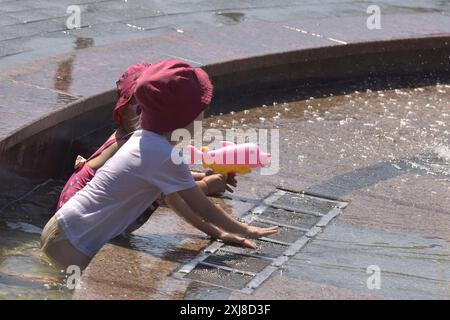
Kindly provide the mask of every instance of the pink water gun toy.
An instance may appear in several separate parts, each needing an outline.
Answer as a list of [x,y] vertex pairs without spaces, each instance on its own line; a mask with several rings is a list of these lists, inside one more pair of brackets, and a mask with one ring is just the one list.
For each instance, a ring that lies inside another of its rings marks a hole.
[[207,147],[202,147],[200,150],[191,145],[187,146],[187,151],[190,152],[190,164],[202,163],[203,167],[212,169],[214,172],[226,175],[230,173],[234,173],[245,174],[251,172],[253,169],[265,166],[269,161],[271,154],[260,151],[258,145],[254,143],[234,144],[233,142],[225,141],[220,142],[221,148],[209,151]]

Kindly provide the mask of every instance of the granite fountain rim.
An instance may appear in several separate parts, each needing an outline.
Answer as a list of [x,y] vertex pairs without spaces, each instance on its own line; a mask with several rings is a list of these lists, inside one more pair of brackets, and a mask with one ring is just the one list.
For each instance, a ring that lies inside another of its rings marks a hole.
[[[293,63],[320,61],[332,58],[342,58],[349,55],[363,55],[409,50],[434,49],[440,46],[450,48],[450,33],[440,33],[423,36],[416,36],[379,40],[358,42],[343,44],[322,45],[305,49],[282,51],[266,54],[243,57],[201,65],[213,78],[217,76],[230,75],[237,72],[246,72],[263,68],[275,67]],[[111,81],[111,89],[91,95],[82,97],[69,103],[58,109],[31,120],[31,122],[10,132],[0,140],[0,154],[5,152],[32,136],[63,122],[71,119],[85,112],[93,110],[101,105],[113,103],[116,98],[116,90],[113,85],[114,81]],[[9,80],[9,76],[0,74],[0,79]]]

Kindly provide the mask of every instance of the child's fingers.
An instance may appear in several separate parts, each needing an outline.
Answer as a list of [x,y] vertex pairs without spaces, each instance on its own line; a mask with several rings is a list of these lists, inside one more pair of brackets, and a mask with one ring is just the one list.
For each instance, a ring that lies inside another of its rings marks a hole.
[[227,176],[222,174],[214,174],[219,180],[220,178],[220,180],[225,182],[227,180]]
[[227,185],[228,184],[234,187],[237,187],[237,182],[235,181],[227,181]]
[[248,234],[249,237],[255,239],[274,234],[278,232],[278,226],[272,226],[274,227],[264,228],[254,227],[250,227],[250,231]]
[[229,175],[228,173],[227,179],[227,183],[235,187],[237,186],[236,174],[234,173],[230,173]]
[[261,236],[265,236],[277,233],[278,231],[278,226],[273,226],[275,227],[266,228],[265,227],[261,233]]
[[228,234],[222,238],[223,241],[228,243],[245,247],[252,249],[256,249],[257,248],[255,243],[252,241],[246,238],[241,237],[233,234]]
[[244,238],[242,238],[241,244],[245,247],[252,249],[256,249],[257,248],[256,244],[252,241],[248,239]]

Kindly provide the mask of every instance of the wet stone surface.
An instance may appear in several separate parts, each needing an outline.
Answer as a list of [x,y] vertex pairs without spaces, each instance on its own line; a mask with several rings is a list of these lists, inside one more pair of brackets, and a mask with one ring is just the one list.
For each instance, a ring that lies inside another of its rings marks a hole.
[[[340,221],[330,226],[303,250],[288,262],[284,271],[287,278],[326,284],[345,289],[349,289],[361,295],[372,293],[383,299],[448,299],[449,295],[448,290],[450,283],[449,265],[450,249],[447,241],[437,238],[425,238],[412,234],[393,232],[387,232],[378,228],[358,226]],[[378,290],[369,290],[367,286],[368,275],[366,271],[369,266],[377,266],[381,269],[382,284]]]
[[[0,32],[3,41],[0,42],[0,55],[5,58],[3,63],[9,66],[24,60],[29,60],[70,51],[78,38],[91,38],[97,46],[116,42],[120,39],[141,38],[151,35],[155,31],[162,30],[167,34],[176,33],[179,29],[186,35],[193,26],[210,30],[215,27],[217,34],[220,30],[235,27],[248,22],[260,21],[267,23],[280,22],[306,32],[289,31],[294,35],[315,39],[328,37],[347,41],[360,37],[379,37],[382,31],[399,34],[411,32],[411,28],[420,29],[409,21],[426,14],[435,16],[431,22],[441,19],[436,23],[421,23],[422,32],[435,33],[445,28],[444,19],[449,11],[449,4],[444,1],[425,1],[389,0],[379,4],[382,11],[385,15],[383,29],[376,32],[365,28],[367,3],[363,1],[303,1],[285,0],[275,3],[268,1],[216,1],[212,2],[184,1],[141,1],[92,1],[80,4],[82,16],[82,28],[68,30],[65,24],[67,17],[66,11],[68,6],[74,4],[70,1],[49,2],[37,1],[3,2],[0,11]],[[400,28],[398,15],[410,23],[402,23]],[[23,49],[11,50],[14,45]]]
[[450,176],[450,146],[438,145],[432,152],[428,151],[418,155],[409,159],[402,160],[398,161],[398,165],[405,168],[412,168],[413,170],[420,171],[428,175],[444,178]]

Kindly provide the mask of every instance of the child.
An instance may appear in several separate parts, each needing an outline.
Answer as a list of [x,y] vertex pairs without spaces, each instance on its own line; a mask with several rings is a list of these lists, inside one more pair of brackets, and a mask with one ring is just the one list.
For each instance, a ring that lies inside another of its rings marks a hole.
[[[110,136],[102,146],[87,159],[78,156],[75,165],[76,170],[69,179],[63,189],[57,204],[56,211],[60,209],[73,195],[84,187],[94,176],[96,171],[105,164],[107,160],[113,156],[129,138],[133,132],[139,128],[139,120],[140,108],[133,96],[136,81],[139,77],[151,64],[146,62],[142,62],[131,66],[123,73],[117,82],[118,96],[118,100],[113,111],[113,118],[119,126],[117,130]],[[197,184],[207,195],[211,195],[223,192],[226,190],[234,192],[227,184],[229,184],[235,187],[237,183],[233,176],[226,179],[220,175],[208,173],[191,172]],[[155,200],[134,223],[129,226],[123,235],[127,235],[141,226],[146,222],[159,205],[161,201]]]
[[210,201],[195,183],[187,164],[176,164],[171,158],[174,142],[170,142],[171,132],[179,128],[185,128],[193,133],[193,121],[202,119],[204,110],[210,103],[212,96],[212,85],[206,73],[201,68],[194,68],[184,62],[174,59],[170,59],[148,66],[136,83],[135,96],[142,109],[140,123],[143,130],[136,131],[116,154],[101,167],[90,182],[64,205],[46,225],[41,235],[42,249],[55,265],[64,268],[70,265],[77,265],[83,270],[104,244],[124,231],[158,196],[162,191],[169,206],[194,226],[216,239],[220,239],[225,242],[255,248],[255,243],[246,238],[257,238],[277,232],[277,227],[263,228],[249,226],[238,221]]

